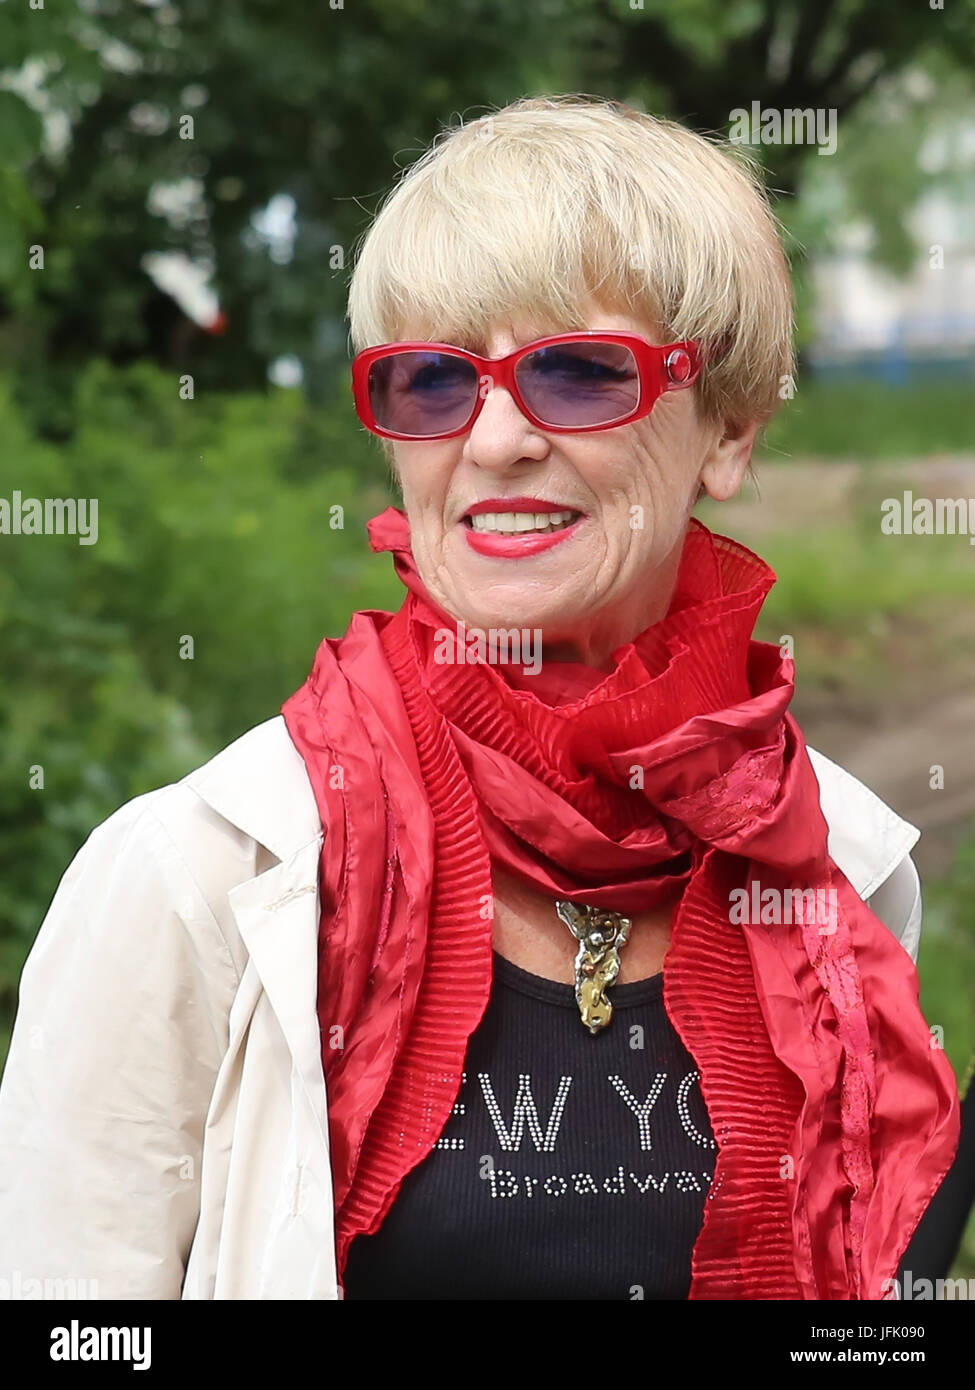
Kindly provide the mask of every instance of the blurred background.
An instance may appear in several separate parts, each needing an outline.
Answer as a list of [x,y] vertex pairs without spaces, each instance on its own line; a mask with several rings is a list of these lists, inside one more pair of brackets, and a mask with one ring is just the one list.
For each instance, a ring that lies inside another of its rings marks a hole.
[[[702,505],[702,520],[758,550],[779,573],[756,636],[794,641],[799,684],[794,709],[810,743],[851,770],[924,833],[915,854],[925,889],[925,920],[919,965],[923,1009],[964,1085],[975,1040],[975,551],[965,535],[882,534],[883,499],[975,497],[975,0],[929,5],[900,0],[535,0],[314,0],[157,3],[91,0],[40,7],[0,0],[0,497],[98,498],[97,544],[69,535],[0,535],[0,1058],[5,1056],[21,967],[61,875],[90,830],[127,799],[181,776],[278,707],[306,676],[321,637],[343,632],[354,609],[399,607],[403,592],[388,557],[370,554],[363,523],[395,500],[376,441],[357,424],[349,390],[345,296],[356,244],[388,186],[441,129],[530,93],[590,91],[727,136],[738,110],[835,112],[835,147],[756,138],[795,275],[800,370],[756,457],[756,478],[733,503]],[[971,1225],[953,1274],[975,1275],[975,1226]]]

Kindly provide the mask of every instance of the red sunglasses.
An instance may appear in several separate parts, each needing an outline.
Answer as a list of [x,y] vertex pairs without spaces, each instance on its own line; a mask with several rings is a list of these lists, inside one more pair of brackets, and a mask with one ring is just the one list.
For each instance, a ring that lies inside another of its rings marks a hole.
[[692,386],[703,366],[699,343],[690,340],[659,347],[636,333],[593,331],[548,336],[492,360],[447,344],[432,342],[403,342],[376,346],[359,352],[352,362],[352,387],[357,415],[366,428],[377,435],[398,440],[441,440],[463,434],[472,427],[489,392],[499,386],[508,390],[526,418],[545,431],[572,433],[614,428],[648,415],[663,392]]

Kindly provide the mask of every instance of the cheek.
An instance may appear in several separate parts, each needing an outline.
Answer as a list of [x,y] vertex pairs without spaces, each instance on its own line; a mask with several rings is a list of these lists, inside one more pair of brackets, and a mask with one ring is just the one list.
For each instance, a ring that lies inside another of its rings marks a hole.
[[397,456],[397,468],[404,509],[410,524],[412,547],[417,563],[428,567],[440,563],[448,529],[448,519],[458,509],[451,503],[450,486],[456,464],[454,456],[430,446],[405,446]]
[[439,459],[430,446],[418,446],[400,445],[392,464],[407,506],[418,511],[425,511],[438,504],[445,494],[452,466],[448,460]]
[[[603,457],[597,461],[591,476],[594,492],[603,499],[604,505],[626,508],[638,506],[656,513],[672,500],[677,473],[661,439],[654,432],[645,429],[613,458]],[[638,422],[637,428],[645,422]]]
[[637,448],[641,486],[655,493],[661,502],[667,500],[681,514],[692,504],[698,490],[697,478],[701,453],[701,433],[696,421],[694,403],[688,394],[662,403],[666,408],[658,407],[648,419],[636,423],[641,432]]
[[619,525],[612,527],[607,537],[613,551],[618,544],[622,550],[621,562],[626,568],[639,570],[657,562],[671,551],[683,535],[698,490],[693,449],[683,423],[672,418],[658,421],[652,417],[635,423],[628,446],[612,457],[594,461],[589,478],[607,513],[619,517]]

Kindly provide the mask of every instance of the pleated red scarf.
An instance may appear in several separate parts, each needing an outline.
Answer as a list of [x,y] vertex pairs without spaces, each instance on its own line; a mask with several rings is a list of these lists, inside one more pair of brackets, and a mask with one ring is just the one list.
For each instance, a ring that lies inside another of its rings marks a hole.
[[[434,1147],[458,1095],[468,1039],[485,1012],[492,978],[492,860],[549,894],[636,914],[682,888],[663,969],[665,1009],[696,1063],[717,1147],[716,1168],[692,1262],[691,1299],[879,1299],[958,1146],[959,1104],[954,1073],[921,1016],[914,963],[831,860],[817,782],[800,730],[788,709],[794,690],[792,661],[750,634],[775,575],[759,556],[691,521],[668,615],[614,653],[610,673],[574,663],[545,663],[539,674],[491,661],[426,592],[412,558],[407,517],[392,506],[368,524],[372,550],[389,550],[408,592],[399,612],[358,611],[343,638],[323,640],[308,680],[281,708],[306,765],[323,823],[318,1001],[328,1105],[339,1278],[353,1237],[378,1229],[405,1175]],[[835,911],[789,922],[738,921],[734,893],[775,890],[784,905],[788,888],[821,890]]]

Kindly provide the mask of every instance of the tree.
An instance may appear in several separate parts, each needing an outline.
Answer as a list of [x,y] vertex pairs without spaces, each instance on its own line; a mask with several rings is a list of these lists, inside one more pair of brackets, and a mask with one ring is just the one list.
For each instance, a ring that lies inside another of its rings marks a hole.
[[[943,10],[888,0],[764,0],[764,4],[699,0],[559,0],[438,3],[434,0],[291,0],[228,0],[216,17],[205,0],[180,4],[87,0],[74,8],[0,4],[0,129],[0,364],[17,370],[17,395],[44,434],[65,438],[75,426],[71,387],[79,366],[94,353],[120,365],[142,358],[193,375],[200,389],[266,389],[268,364],[286,352],[303,360],[309,394],[321,401],[345,356],[344,301],[353,249],[382,193],[442,127],[529,92],[590,91],[626,100],[708,131],[723,131],[736,107],[831,107],[848,117],[886,76],[937,51],[956,59],[972,50],[975,0],[955,0]],[[219,339],[193,328],[142,269],[146,252],[177,250],[212,265],[228,329]],[[794,191],[809,147],[764,148],[774,189]],[[293,227],[270,228],[259,216],[276,197],[293,209]],[[31,247],[43,252],[43,269],[30,267]]]

